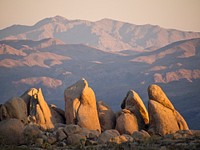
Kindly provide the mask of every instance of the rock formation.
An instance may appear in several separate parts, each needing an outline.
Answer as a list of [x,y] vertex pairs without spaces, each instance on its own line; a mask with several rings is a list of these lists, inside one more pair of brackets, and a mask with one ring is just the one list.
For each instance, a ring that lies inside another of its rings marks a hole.
[[116,122],[116,118],[115,114],[110,107],[106,105],[103,101],[99,101],[97,104],[99,119],[101,127],[101,131],[109,130],[110,129],[114,129],[115,127]]
[[[48,106],[42,94],[42,90],[33,88],[27,91],[19,98],[16,97],[11,99],[5,103],[0,105],[0,149],[4,149],[3,145],[9,146],[9,144],[22,145],[26,148],[36,149],[40,148],[45,149],[108,149],[122,149],[149,149],[149,145],[153,146],[153,149],[159,149],[161,145],[163,149],[199,149],[200,133],[199,131],[188,130],[187,124],[181,115],[177,112],[172,104],[160,87],[156,85],[152,85],[148,87],[149,101],[149,116],[141,99],[137,93],[133,91],[129,91],[126,96],[121,105],[122,110],[116,114],[105,104],[101,101],[99,101],[97,106],[94,92],[88,85],[86,80],[82,79],[65,90],[65,112],[54,105]],[[183,142],[187,142],[187,144],[182,144]]]
[[14,118],[18,119],[24,123],[27,123],[27,107],[25,101],[22,99],[17,97],[13,97],[15,98],[12,98],[0,106],[0,120],[4,120],[10,118]]
[[65,108],[66,124],[76,124],[82,127],[84,127],[91,130],[97,130],[100,132],[101,130],[98,115],[97,111],[96,100],[95,95],[93,91],[88,85],[87,81],[84,78],[73,85],[67,88],[64,93],[65,97]]
[[27,104],[28,108],[28,113],[30,121],[35,123],[39,125],[40,126],[45,129],[49,129],[54,128],[53,121],[53,117],[49,107],[44,99],[41,88],[37,90],[38,89],[33,88],[29,90],[22,95],[21,98],[25,100]]
[[132,90],[128,92],[121,105],[121,108],[124,109],[130,110],[137,119],[139,130],[144,129],[145,129],[145,128],[149,123],[149,118],[148,113],[144,104],[140,97],[135,91]]
[[127,134],[131,135],[134,131],[138,131],[139,129],[139,128],[136,116],[129,111],[131,110],[123,109],[119,114],[116,121],[116,130],[118,130],[120,134]]
[[172,104],[163,91],[159,86],[155,85],[150,85],[148,89],[149,98],[149,102],[148,106],[149,110],[150,124],[148,132],[151,134],[165,135],[167,134],[174,133],[179,130],[188,130],[188,127],[186,122],[181,115],[177,112]]

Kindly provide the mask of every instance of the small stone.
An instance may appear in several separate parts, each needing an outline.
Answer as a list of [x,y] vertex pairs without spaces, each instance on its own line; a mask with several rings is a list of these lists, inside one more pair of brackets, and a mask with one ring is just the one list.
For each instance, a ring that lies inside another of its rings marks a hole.
[[98,142],[96,141],[91,140],[87,139],[85,145],[86,146],[94,145],[98,145]]
[[132,135],[133,139],[137,141],[140,140],[144,140],[151,137],[149,136],[151,135],[147,134],[149,133],[143,130],[139,131],[135,131]]
[[61,141],[67,137],[67,136],[64,132],[63,130],[57,130],[56,133],[56,137],[58,141]]
[[116,144],[120,144],[125,142],[129,142],[133,141],[133,138],[130,136],[125,134],[123,135],[117,136],[110,139],[109,142],[116,143]]
[[41,138],[37,138],[35,141],[36,146],[41,147],[42,147],[44,140]]
[[66,143],[62,141],[63,142],[60,142],[56,145],[59,147],[65,147],[66,145]]
[[57,141],[58,140],[54,137],[49,137],[47,140],[48,143],[51,144],[55,144]]
[[103,143],[109,142],[110,139],[116,137],[116,136],[120,136],[119,132],[117,130],[111,129],[112,130],[107,130],[105,131],[101,134],[100,135],[98,139],[98,143],[101,144],[105,144]]
[[82,128],[80,126],[71,124],[72,125],[66,125],[65,129],[64,127],[64,132],[68,135],[80,133],[82,132]]
[[82,134],[86,136],[86,138],[95,140],[96,138],[97,140],[100,134],[99,131],[93,130],[89,130],[85,128],[82,128]]
[[86,137],[84,135],[78,134],[73,134],[69,135],[69,137],[67,139],[67,144],[72,145],[85,145],[86,141]]

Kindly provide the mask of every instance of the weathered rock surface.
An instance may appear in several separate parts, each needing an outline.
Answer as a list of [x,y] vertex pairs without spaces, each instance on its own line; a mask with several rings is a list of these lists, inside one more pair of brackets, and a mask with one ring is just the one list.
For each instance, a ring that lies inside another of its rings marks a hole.
[[55,125],[55,123],[60,123],[65,124],[66,120],[65,119],[65,112],[62,110],[58,108],[54,105],[50,105],[50,107],[49,105],[50,111],[53,117],[52,116],[52,121]]
[[113,129],[115,128],[116,120],[116,118],[115,114],[110,107],[106,105],[103,101],[98,101],[97,105],[99,118],[100,123],[101,127],[101,130],[102,132],[106,130]]
[[117,130],[111,129],[112,130],[107,130],[100,134],[99,139],[98,137],[98,142],[99,144],[103,144],[110,141],[110,139],[115,137],[120,136],[120,134]]
[[149,118],[148,113],[144,104],[140,97],[135,91],[132,90],[128,92],[121,105],[121,108],[124,109],[130,110],[133,114],[134,115],[136,116],[138,124],[139,130],[144,129],[145,129],[145,128],[149,123]]
[[0,122],[0,145],[3,144],[14,144],[18,145],[19,144],[23,144],[24,142],[23,129],[24,131],[24,125],[21,121],[17,119],[11,118],[12,119],[7,119]]
[[120,134],[126,134],[131,135],[134,131],[138,131],[139,129],[137,119],[129,110],[125,109],[123,109],[117,118],[116,123],[116,130],[118,130]]
[[156,85],[152,85],[148,87],[149,101],[149,112],[150,120],[149,133],[153,134],[164,135],[172,133],[174,133],[179,130],[188,130],[188,128],[187,124],[181,115],[177,112],[172,104],[160,87]]
[[3,120],[10,118],[15,118],[20,120],[24,123],[27,123],[27,108],[26,104],[23,99],[17,97],[13,97],[4,104],[3,103],[0,107],[0,121]]
[[93,91],[88,85],[87,81],[84,78],[73,85],[69,87],[66,89],[64,94],[65,96],[65,108],[66,124],[76,124],[82,127],[92,130],[98,130],[100,133],[101,129],[98,116],[98,115],[95,95]]

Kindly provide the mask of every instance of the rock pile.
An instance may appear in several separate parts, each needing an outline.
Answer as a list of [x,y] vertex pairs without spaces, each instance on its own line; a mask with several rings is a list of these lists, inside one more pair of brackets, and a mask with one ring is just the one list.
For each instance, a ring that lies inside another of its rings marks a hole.
[[[183,148],[189,148],[194,149],[200,147],[200,132],[189,130],[187,124],[181,115],[177,112],[172,104],[160,87],[156,85],[152,85],[148,87],[149,100],[148,111],[137,93],[132,90],[128,92],[121,105],[122,110],[115,114],[110,107],[101,101],[96,102],[94,91],[89,87],[86,79],[82,79],[66,89],[64,93],[65,99],[65,112],[53,105],[48,106],[42,94],[42,90],[33,88],[27,91],[20,97],[16,97],[11,99],[4,104],[0,105],[0,149],[7,144],[13,144],[18,145],[17,147],[34,149],[38,147],[45,149],[86,149],[106,149],[110,148],[114,149],[118,149],[122,148],[127,149],[148,149],[150,144],[153,150],[161,147],[164,149]],[[187,141],[187,145],[183,143]]]

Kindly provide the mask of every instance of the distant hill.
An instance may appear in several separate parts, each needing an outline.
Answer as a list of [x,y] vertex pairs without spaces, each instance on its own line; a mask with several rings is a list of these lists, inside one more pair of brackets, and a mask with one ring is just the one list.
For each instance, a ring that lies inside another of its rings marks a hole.
[[144,51],[152,51],[174,42],[187,39],[200,38],[200,33],[190,32],[185,32],[172,29],[165,29],[161,27],[153,25],[136,25],[132,24],[109,19],[104,19],[94,22],[87,21],[83,20],[69,20],[63,17],[59,16],[44,19],[32,26],[14,25],[10,27],[0,30],[0,40],[11,40],[16,39],[37,40],[35,41],[41,40],[45,38],[55,38],[60,40],[67,44],[83,44],[88,46],[106,51],[119,51],[123,50]]
[[97,100],[103,100],[116,111],[120,109],[120,105],[128,90],[132,89],[138,92],[146,105],[148,100],[147,89],[150,84],[155,83],[161,86],[179,112],[182,114],[192,129],[199,129],[200,116],[200,97],[199,93],[200,85],[200,60],[200,39],[193,39],[180,41],[172,43],[166,46],[151,52],[147,52],[139,53],[130,51],[112,52],[108,52],[94,48],[81,44],[66,44],[56,39],[49,38],[38,41],[24,40],[4,40],[0,41],[0,72],[1,76],[0,81],[1,86],[0,90],[1,98],[1,103],[7,100],[11,97],[20,95],[29,88],[34,87],[42,87],[44,95],[47,101],[55,104],[64,109],[64,102],[63,93],[66,88],[78,80],[83,77],[87,79],[90,85],[94,90],[96,94]]

